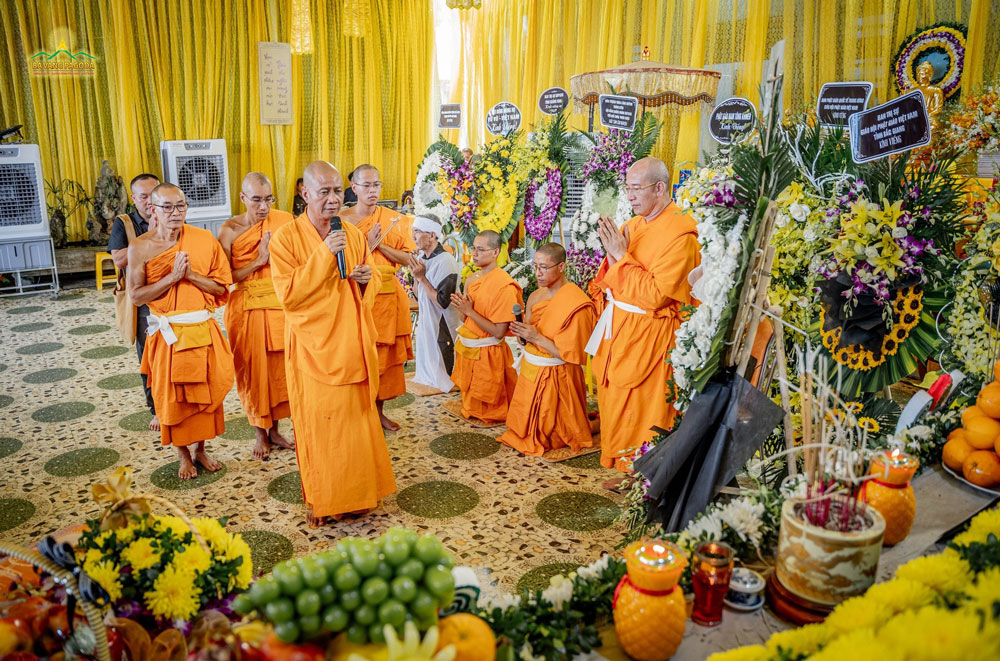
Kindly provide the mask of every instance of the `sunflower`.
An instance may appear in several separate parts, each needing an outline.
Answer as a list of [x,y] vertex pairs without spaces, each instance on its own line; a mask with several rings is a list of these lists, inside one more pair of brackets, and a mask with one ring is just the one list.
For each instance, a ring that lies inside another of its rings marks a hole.
[[846,402],[844,408],[851,413],[855,414],[860,412],[863,408],[863,403],[856,401]]
[[179,570],[175,567],[169,566],[159,574],[154,583],[153,589],[146,593],[145,598],[146,605],[156,618],[162,620],[188,620],[196,614],[200,606],[200,591],[194,584],[194,578],[191,573]]
[[857,422],[859,427],[867,432],[875,434],[879,432],[880,428],[879,423],[873,418],[865,416],[858,419]]

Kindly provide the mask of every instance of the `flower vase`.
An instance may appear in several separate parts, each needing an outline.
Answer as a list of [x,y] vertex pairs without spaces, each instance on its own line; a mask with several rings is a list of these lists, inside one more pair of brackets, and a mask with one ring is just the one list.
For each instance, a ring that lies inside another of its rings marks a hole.
[[880,512],[885,520],[884,545],[891,546],[903,541],[907,536],[914,520],[915,512],[915,497],[910,481],[919,465],[919,460],[895,449],[876,456],[871,463],[868,474],[876,476],[867,480],[858,494],[858,498]]
[[[787,591],[809,603],[824,606],[833,606],[849,598],[864,593],[875,581],[886,521],[874,507],[861,507],[862,525],[860,529],[844,531],[814,525],[805,518],[805,505],[798,499],[787,499],[782,506],[775,577]],[[834,499],[834,508],[847,507],[849,501],[845,499]]]
[[625,550],[627,571],[616,588],[613,600],[613,616],[616,635],[622,648],[630,657],[639,661],[665,661],[671,657],[680,645],[685,630],[687,614],[683,592],[677,582],[688,563],[680,549],[667,542],[646,540],[632,543]]

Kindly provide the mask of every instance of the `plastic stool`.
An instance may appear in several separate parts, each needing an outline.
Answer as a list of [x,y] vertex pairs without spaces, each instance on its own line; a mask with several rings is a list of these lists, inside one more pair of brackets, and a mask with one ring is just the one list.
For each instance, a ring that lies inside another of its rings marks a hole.
[[[102,290],[104,280],[112,280],[117,281],[119,269],[114,263],[111,253],[107,252],[98,252],[95,256],[95,274],[97,290]],[[107,260],[111,260],[114,267],[114,277],[105,274],[103,263]]]

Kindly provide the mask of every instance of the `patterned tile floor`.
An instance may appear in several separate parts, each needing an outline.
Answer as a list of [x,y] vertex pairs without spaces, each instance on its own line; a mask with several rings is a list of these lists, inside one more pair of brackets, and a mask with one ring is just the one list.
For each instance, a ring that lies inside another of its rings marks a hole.
[[399,489],[375,514],[316,531],[306,527],[294,452],[276,451],[266,463],[251,458],[253,436],[234,389],[225,400],[227,431],[208,446],[225,469],[186,481],[179,480],[174,452],[160,446],[158,435],[148,431],[134,350],[123,345],[113,325],[113,305],[109,291],[65,290],[57,299],[47,296],[0,299],[0,378],[6,383],[0,405],[0,540],[28,542],[99,513],[90,496],[90,485],[118,466],[133,467],[136,491],[164,495],[193,515],[228,517],[229,529],[242,532],[252,547],[256,569],[264,571],[283,558],[324,548],[343,535],[373,536],[396,524],[436,533],[463,563],[478,570],[486,590],[514,591],[525,585],[544,586],[550,576],[592,561],[619,541],[623,529],[614,523],[622,500],[599,487],[612,473],[600,467],[597,453],[556,464],[519,454],[494,440],[505,428],[474,429],[440,410],[440,404],[458,395],[418,398],[409,392],[386,406],[403,428],[387,438]]

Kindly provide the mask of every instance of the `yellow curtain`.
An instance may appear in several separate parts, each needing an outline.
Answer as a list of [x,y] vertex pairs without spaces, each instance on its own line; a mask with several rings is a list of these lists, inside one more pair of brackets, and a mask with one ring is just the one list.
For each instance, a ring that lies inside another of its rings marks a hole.
[[[345,174],[363,162],[381,168],[385,198],[397,198],[411,185],[417,164],[432,136],[429,130],[434,33],[431,0],[363,0],[361,9],[367,9],[369,33],[360,38],[343,36],[344,0],[250,0],[240,3],[206,3],[195,0],[11,0],[0,16],[0,33],[10,65],[0,72],[0,125],[25,124],[25,137],[41,146],[44,176],[48,181],[75,180],[92,192],[103,159],[107,159],[126,181],[139,172],[160,173],[159,141],[167,139],[225,138],[227,144],[233,211],[238,212],[238,189],[243,174],[254,169],[271,176],[280,207],[290,210],[295,181],[309,161],[320,158],[333,161]],[[257,41],[294,41],[298,52],[292,55],[293,125],[265,126],[259,123]],[[35,76],[28,73],[27,58],[40,50],[53,51],[62,38],[73,51],[84,50],[98,58],[95,76]],[[66,227],[70,241],[85,239],[85,210],[72,217]]]

